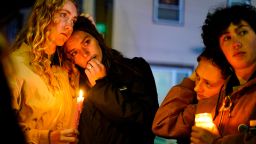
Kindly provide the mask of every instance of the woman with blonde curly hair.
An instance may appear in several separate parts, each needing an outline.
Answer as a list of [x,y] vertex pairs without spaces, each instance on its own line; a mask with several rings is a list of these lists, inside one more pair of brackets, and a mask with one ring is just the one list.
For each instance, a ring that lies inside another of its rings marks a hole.
[[77,131],[73,124],[73,118],[75,114],[76,96],[77,84],[75,74],[71,75],[70,70],[65,67],[64,64],[60,46],[62,46],[70,36],[73,30],[73,25],[76,19],[78,13],[76,3],[74,0],[36,0],[28,20],[14,42],[10,56],[15,70],[15,74],[9,80],[13,95],[12,105],[17,114],[19,123],[27,139],[27,143],[39,144],[54,143],[61,143],[74,142],[78,139],[76,137]]

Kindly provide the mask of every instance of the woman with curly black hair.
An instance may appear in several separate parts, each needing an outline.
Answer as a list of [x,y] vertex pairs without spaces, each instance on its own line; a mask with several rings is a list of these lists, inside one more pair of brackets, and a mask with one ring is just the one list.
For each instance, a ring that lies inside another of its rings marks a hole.
[[[227,79],[226,83],[220,92],[218,102],[216,106],[215,114],[213,119],[216,126],[218,127],[219,135],[217,139],[215,139],[215,143],[230,143],[234,144],[251,143],[256,143],[256,134],[250,131],[250,122],[252,125],[256,118],[256,41],[256,8],[250,5],[240,4],[229,7],[219,8],[213,13],[209,13],[202,28],[203,31],[202,36],[207,51],[210,51],[214,60],[219,61],[227,62],[234,73]],[[193,143],[208,143],[202,139],[211,137],[211,133],[208,132],[194,126],[191,139]],[[241,124],[247,125],[247,129],[243,131],[239,130]]]

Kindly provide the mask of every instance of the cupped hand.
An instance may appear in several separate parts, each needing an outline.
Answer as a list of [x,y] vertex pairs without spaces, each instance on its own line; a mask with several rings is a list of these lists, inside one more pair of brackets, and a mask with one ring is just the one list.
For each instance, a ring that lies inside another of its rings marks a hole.
[[77,135],[79,134],[78,131],[79,130],[73,129],[65,129],[63,130],[55,130],[50,132],[49,138],[50,138],[49,140],[51,144],[61,144],[72,143],[70,142],[74,143],[78,142]]
[[104,65],[98,60],[94,58],[93,59],[89,61],[87,65],[85,70],[85,74],[86,74],[89,81],[92,87],[96,84],[96,80],[101,79],[106,76],[106,69]]
[[214,128],[210,130],[203,128],[195,126],[193,126],[192,129],[191,137],[190,139],[192,144],[212,144],[213,142],[216,138],[220,137],[218,130],[217,130],[215,126]]

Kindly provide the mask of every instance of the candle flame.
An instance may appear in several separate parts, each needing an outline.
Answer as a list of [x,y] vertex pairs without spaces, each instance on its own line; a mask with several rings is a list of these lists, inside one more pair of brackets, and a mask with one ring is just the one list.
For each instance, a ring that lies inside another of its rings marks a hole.
[[209,113],[199,113],[201,114],[196,114],[195,119],[195,124],[196,126],[208,129],[212,129],[214,126],[214,124],[212,120],[212,115]]
[[77,102],[80,102],[84,100],[83,94],[83,90],[80,89],[79,92],[79,96],[77,98]]

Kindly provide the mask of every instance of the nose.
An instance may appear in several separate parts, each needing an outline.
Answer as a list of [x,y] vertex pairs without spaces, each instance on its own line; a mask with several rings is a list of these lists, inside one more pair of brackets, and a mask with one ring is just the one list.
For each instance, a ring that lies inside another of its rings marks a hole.
[[202,92],[202,81],[200,79],[195,85],[194,90],[196,93],[201,92]]
[[86,50],[86,47],[85,49],[83,45],[80,51],[80,54],[85,58],[87,58],[89,55],[89,51]]
[[234,42],[233,40],[233,45],[231,46],[235,49],[238,49],[242,47],[242,43],[240,41],[236,40]]

